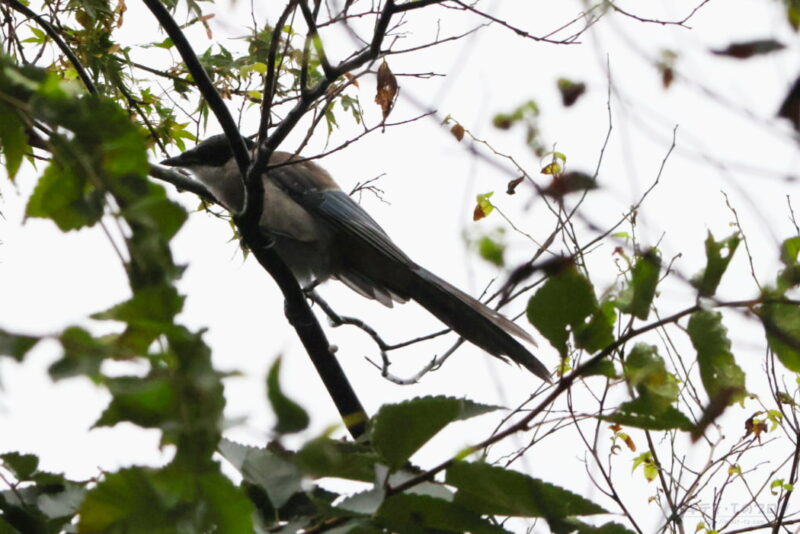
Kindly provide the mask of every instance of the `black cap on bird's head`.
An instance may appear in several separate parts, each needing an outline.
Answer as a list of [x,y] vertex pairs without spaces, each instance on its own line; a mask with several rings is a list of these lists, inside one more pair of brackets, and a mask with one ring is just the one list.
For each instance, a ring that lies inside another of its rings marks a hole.
[[[184,152],[178,155],[159,162],[163,165],[167,166],[188,168],[202,166],[220,167],[226,164],[233,156],[232,150],[227,138],[224,134],[219,134],[207,138],[191,149]],[[242,138],[249,151],[255,147],[255,142],[248,138],[244,137]]]

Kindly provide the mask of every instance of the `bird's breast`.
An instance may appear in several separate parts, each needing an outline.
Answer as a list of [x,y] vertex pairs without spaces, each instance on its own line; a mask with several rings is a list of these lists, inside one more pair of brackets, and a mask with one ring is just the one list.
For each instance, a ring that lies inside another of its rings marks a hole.
[[259,226],[275,240],[276,250],[302,284],[328,278],[331,274],[331,253],[332,239],[331,232],[315,217],[296,202],[284,191],[271,180],[264,180],[265,190],[263,211]]

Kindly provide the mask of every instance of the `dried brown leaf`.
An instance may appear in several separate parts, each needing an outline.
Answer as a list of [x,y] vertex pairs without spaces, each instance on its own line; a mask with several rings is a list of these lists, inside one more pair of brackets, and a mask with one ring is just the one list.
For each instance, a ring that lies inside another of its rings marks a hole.
[[381,107],[384,121],[388,117],[392,109],[398,90],[398,86],[396,78],[389,68],[388,64],[385,60],[378,69],[377,78],[377,90],[375,98],[375,102]]

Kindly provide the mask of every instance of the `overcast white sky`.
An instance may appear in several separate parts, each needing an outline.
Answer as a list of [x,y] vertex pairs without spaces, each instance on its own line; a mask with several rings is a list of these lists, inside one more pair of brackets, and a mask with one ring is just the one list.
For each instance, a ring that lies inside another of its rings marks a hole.
[[[675,267],[691,276],[704,265],[703,241],[709,229],[719,238],[732,232],[723,190],[740,213],[762,282],[775,277],[778,242],[793,234],[786,197],[797,193],[797,185],[784,179],[800,168],[799,148],[789,125],[774,120],[775,111],[798,73],[800,46],[783,19],[775,1],[712,0],[687,23],[692,29],[637,22],[618,15],[604,19],[572,46],[535,43],[493,25],[462,41],[388,60],[394,72],[441,72],[449,76],[424,80],[400,77],[401,96],[392,118],[398,121],[420,113],[409,98],[437,108],[440,118],[449,114],[533,171],[540,163],[523,148],[521,131],[499,132],[490,125],[492,116],[534,98],[542,110],[543,138],[567,155],[570,168],[593,172],[608,128],[606,64],[611,67],[613,128],[599,176],[600,189],[590,195],[581,212],[602,229],[610,225],[653,183],[677,125],[677,145],[655,190],[642,207],[638,237],[643,245],[659,245],[666,260],[681,252]],[[465,249],[462,232],[506,226],[497,213],[476,225],[470,219],[475,193],[498,191],[493,200],[526,232],[541,242],[554,227],[544,204],[525,191],[511,198],[502,194],[510,176],[477,161],[435,120],[427,119],[372,135],[322,161],[344,190],[379,175],[385,203],[366,193],[361,202],[411,258],[476,295],[499,273]],[[189,265],[180,287],[188,297],[182,320],[192,327],[206,326],[217,367],[242,373],[226,382],[229,417],[244,419],[226,435],[253,444],[264,444],[271,424],[263,388],[265,373],[274,358],[283,353],[283,382],[288,392],[312,413],[311,437],[339,419],[286,320],[279,291],[252,259],[244,261],[226,223],[196,211],[174,242],[178,261]],[[62,235],[48,221],[22,221],[24,202],[35,181],[29,168],[19,177],[16,190],[3,180],[0,228],[0,327],[41,335],[74,323],[92,324],[86,316],[127,298],[124,271],[99,228]],[[42,343],[21,366],[0,360],[0,449],[39,453],[44,468],[83,478],[124,465],[158,463],[169,457],[157,449],[158,433],[129,427],[89,430],[109,396],[82,378],[51,384],[45,368],[59,355],[55,343]],[[351,329],[328,330],[345,368],[368,411],[374,412],[381,404],[424,394],[445,394],[514,407],[541,383],[518,368],[504,365],[470,347],[462,347],[443,369],[406,388],[386,382],[364,357],[378,358],[367,337]],[[321,292],[339,312],[367,319],[391,341],[438,329],[436,322],[415,304],[387,310],[331,282]],[[577,15],[583,3],[535,1],[490,3],[492,14],[537,34],[545,34]],[[535,476],[554,481],[586,481],[579,447],[564,453],[565,442],[545,443],[526,465]],[[419,462],[437,461],[486,435],[497,419],[487,416],[457,426],[423,450]],[[778,37],[789,49],[745,62],[711,56],[708,51],[737,40]],[[727,316],[742,367],[758,376],[764,336],[734,315]],[[741,250],[721,288],[721,298],[742,299],[758,295]],[[210,23],[216,38],[233,49],[244,4],[233,11],[221,0]],[[620,3],[643,17],[681,20],[698,2],[650,2],[645,13],[639,2]],[[130,5],[124,33],[135,44],[159,39],[155,26],[138,5]],[[613,243],[606,243],[591,255],[598,294],[614,283]],[[394,372],[409,375],[448,343],[432,343],[426,352],[416,349],[394,356]],[[560,75],[588,83],[588,93],[571,109],[562,107],[554,82]],[[692,291],[677,281],[662,291],[659,307],[662,316],[692,304]],[[678,52],[678,79],[666,92],[652,63],[664,48]],[[440,9],[442,35],[456,34],[471,26],[464,14]],[[509,229],[510,263],[529,257],[537,245]],[[377,121],[373,79],[357,89],[370,121]],[[412,18],[408,24],[418,40],[429,40],[436,30],[436,20]],[[358,131],[343,113],[332,146]],[[554,368],[557,354],[541,338],[537,355]],[[650,495],[655,490],[631,475],[630,494]],[[341,57],[352,43],[331,37],[332,57]],[[197,203],[189,194],[174,194],[191,210]],[[210,44],[201,31],[193,35],[200,51]],[[536,458],[557,453],[562,460],[544,465]],[[589,485],[572,489],[599,498]],[[254,125],[257,109],[248,110],[246,122]],[[320,150],[325,138],[317,135],[313,149]],[[738,414],[748,416],[756,409],[749,405]]]

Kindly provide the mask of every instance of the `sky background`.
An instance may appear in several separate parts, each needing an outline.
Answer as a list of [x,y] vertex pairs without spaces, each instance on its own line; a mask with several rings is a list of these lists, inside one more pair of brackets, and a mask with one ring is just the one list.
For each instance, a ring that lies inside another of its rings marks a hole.
[[[620,15],[607,16],[570,46],[537,43],[493,24],[464,39],[388,60],[394,73],[435,72],[447,75],[428,79],[399,77],[401,93],[390,120],[402,121],[434,108],[437,115],[370,135],[320,162],[347,192],[358,183],[378,176],[382,199],[365,192],[359,201],[414,260],[476,296],[506,275],[477,257],[462,236],[506,227],[509,266],[526,260],[553,229],[553,220],[543,202],[524,186],[514,197],[503,194],[506,182],[517,176],[502,159],[499,169],[471,156],[440,121],[448,115],[535,174],[542,162],[525,148],[521,128],[503,132],[491,126],[492,117],[532,99],[540,105],[542,140],[567,156],[568,168],[593,173],[611,124],[611,132],[597,178],[601,188],[587,196],[578,226],[611,227],[654,181],[675,137],[675,148],[667,160],[659,182],[641,206],[636,234],[642,246],[658,246],[679,273],[690,277],[705,265],[703,242],[709,230],[719,239],[733,232],[726,194],[745,230],[759,281],[775,279],[779,242],[795,233],[787,201],[796,197],[800,150],[789,124],[773,117],[798,72],[800,45],[783,18],[779,2],[711,0],[683,26],[639,22]],[[313,425],[295,445],[340,421],[284,315],[279,290],[252,259],[244,259],[225,222],[198,210],[194,197],[171,192],[192,214],[173,244],[177,260],[189,266],[179,286],[187,297],[181,321],[194,328],[206,327],[217,367],[240,375],[226,380],[227,411],[233,424],[225,436],[254,445],[266,442],[272,422],[264,394],[265,373],[276,357],[283,355],[282,381],[287,392],[309,410]],[[34,184],[35,173],[29,166],[13,186],[1,181],[0,262],[0,327],[42,335],[77,323],[104,331],[86,316],[128,298],[125,272],[99,228],[61,235],[49,221],[23,220],[24,203]],[[128,426],[89,430],[110,397],[83,378],[51,383],[45,369],[60,355],[57,343],[41,343],[22,365],[0,361],[0,450],[39,453],[42,467],[82,479],[119,466],[166,462],[171,451],[158,449],[159,433]],[[370,414],[383,404],[426,394],[445,394],[514,408],[542,383],[536,378],[470,347],[462,347],[441,370],[408,387],[386,382],[366,358],[380,358],[367,336],[345,327],[327,331],[343,366]],[[339,313],[364,318],[392,342],[439,329],[437,322],[414,303],[388,310],[332,282],[320,291]],[[587,485],[570,489],[601,500],[585,476],[580,442],[545,441],[518,467],[544,479]],[[485,4],[487,11],[534,34],[546,34],[578,15],[582,2],[495,2]],[[409,36],[396,44],[399,48],[466,31],[477,23],[464,12],[436,8],[408,18]],[[453,426],[414,457],[423,465],[434,463],[485,437],[499,419],[491,415]],[[758,389],[764,346],[763,334],[741,315],[725,313],[738,362],[749,373],[748,388]],[[239,20],[249,20],[249,4],[222,1],[209,10],[214,40],[234,49],[241,46]],[[708,49],[769,36],[789,46],[778,54],[742,61],[713,56]],[[588,256],[598,295],[612,287],[619,275],[613,250],[626,242],[608,240]],[[754,298],[759,294],[742,249],[720,288],[721,300]],[[393,372],[408,377],[453,341],[451,337],[393,355]],[[122,31],[122,42],[141,43],[163,39],[140,5],[130,5]],[[644,18],[682,20],[698,2],[619,3]],[[657,302],[661,317],[692,305],[694,292],[675,277],[665,282]],[[470,221],[475,194],[496,191],[493,201],[527,236],[513,231],[496,212],[478,224]],[[573,108],[562,107],[555,80],[561,76],[587,83],[588,91]],[[360,98],[368,125],[379,121],[372,75],[348,91]],[[666,91],[654,64],[665,48],[678,53],[675,83]],[[622,467],[620,484],[646,508],[645,497],[655,492],[640,476]],[[344,34],[323,35],[331,57],[343,58],[353,46]],[[340,129],[331,134],[330,147],[358,134],[359,127],[339,110]],[[558,355],[540,336],[537,355],[553,369]],[[277,12],[266,2],[254,6],[257,19],[275,21]],[[243,132],[254,131],[259,111],[255,107],[243,113]],[[735,425],[758,408],[732,408],[726,417]],[[200,51],[213,43],[199,28],[189,33]],[[326,140],[321,130],[305,153],[324,151]],[[115,364],[103,369],[120,374],[138,371],[129,364]],[[170,63],[168,53],[150,48],[147,58]],[[292,149],[303,136],[300,131],[281,148]],[[522,435],[505,447],[510,450],[525,442]],[[686,445],[689,460],[703,456]],[[508,313],[522,310],[521,299]],[[219,131],[210,120],[208,134]],[[691,348],[686,338],[677,348]],[[564,251],[557,242],[550,252]]]

